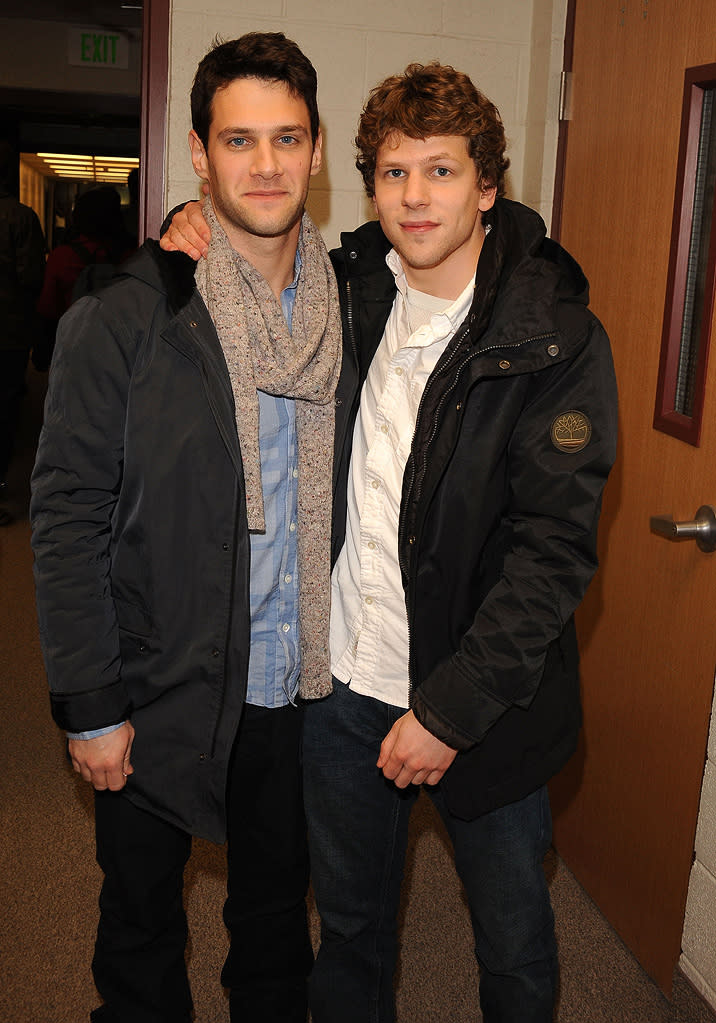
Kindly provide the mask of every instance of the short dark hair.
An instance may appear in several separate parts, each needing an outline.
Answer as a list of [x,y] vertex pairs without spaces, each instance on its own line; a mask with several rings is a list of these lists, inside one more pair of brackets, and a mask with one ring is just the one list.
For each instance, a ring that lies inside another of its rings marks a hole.
[[215,93],[237,79],[248,78],[284,83],[291,94],[305,102],[309,113],[312,140],[315,145],[319,129],[319,117],[317,103],[317,77],[314,67],[295,42],[286,38],[283,33],[251,32],[237,39],[223,42],[217,38],[212,48],[201,61],[197,69],[191,93],[191,106],[192,126],[205,148],[207,148],[212,105]]
[[355,142],[358,150],[356,165],[362,176],[368,197],[374,196],[375,170],[378,150],[391,136],[401,134],[414,139],[424,139],[437,135],[465,137],[481,183],[485,187],[496,187],[498,196],[504,194],[504,180],[509,161],[505,156],[506,141],[502,121],[495,105],[478,90],[467,75],[447,65],[432,62],[427,65],[411,63],[402,74],[389,77],[371,91],[362,114]]

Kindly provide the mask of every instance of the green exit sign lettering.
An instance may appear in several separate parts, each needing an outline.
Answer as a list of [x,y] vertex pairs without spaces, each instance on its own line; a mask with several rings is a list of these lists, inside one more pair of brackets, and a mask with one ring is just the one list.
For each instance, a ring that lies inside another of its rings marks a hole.
[[126,33],[95,27],[79,27],[73,26],[68,29],[69,64],[76,66],[110,69],[127,69],[129,65],[129,39]]

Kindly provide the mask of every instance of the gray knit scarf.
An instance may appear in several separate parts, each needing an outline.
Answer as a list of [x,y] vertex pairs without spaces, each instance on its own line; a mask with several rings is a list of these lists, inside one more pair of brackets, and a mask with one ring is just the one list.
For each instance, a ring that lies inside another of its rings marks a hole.
[[301,654],[300,697],[317,699],[331,692],[329,642],[330,582],[330,541],[335,395],[341,360],[341,326],[336,283],[329,257],[319,232],[306,212],[303,216],[300,243],[301,269],[289,332],[279,301],[262,275],[233,248],[208,199],[204,202],[204,214],[212,231],[208,256],[197,265],[196,284],[215,326],[224,353],[234,395],[236,421],[244,472],[248,526],[253,531],[265,530],[259,449],[259,411],[257,390],[295,399],[298,446],[298,547]]

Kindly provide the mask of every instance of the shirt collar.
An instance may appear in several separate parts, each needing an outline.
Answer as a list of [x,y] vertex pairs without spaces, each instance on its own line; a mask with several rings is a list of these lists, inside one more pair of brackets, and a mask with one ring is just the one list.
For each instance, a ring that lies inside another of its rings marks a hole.
[[[434,340],[441,340],[454,334],[464,319],[471,305],[474,291],[474,274],[459,296],[441,312],[435,314],[431,317],[430,326]],[[404,301],[406,297],[408,286],[404,270],[399,256],[395,249],[391,249],[386,258],[386,263],[394,275],[397,288]]]

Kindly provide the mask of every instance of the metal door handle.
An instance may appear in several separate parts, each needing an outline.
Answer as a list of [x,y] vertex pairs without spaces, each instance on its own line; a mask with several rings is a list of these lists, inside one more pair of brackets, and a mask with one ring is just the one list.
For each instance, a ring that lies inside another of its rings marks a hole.
[[704,505],[699,508],[693,521],[677,522],[670,516],[653,516],[650,520],[651,530],[671,540],[695,539],[700,550],[708,553],[716,551],[716,509],[709,505]]

